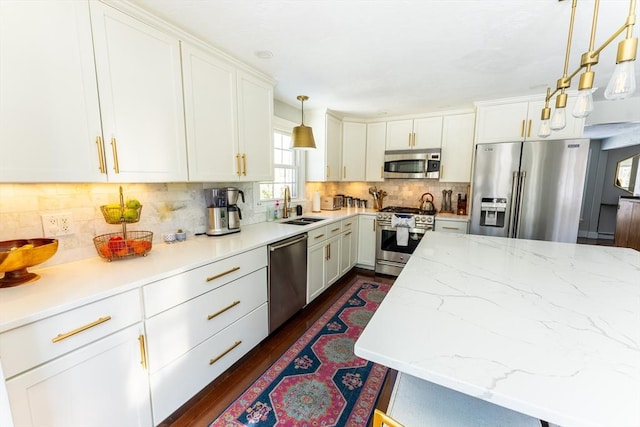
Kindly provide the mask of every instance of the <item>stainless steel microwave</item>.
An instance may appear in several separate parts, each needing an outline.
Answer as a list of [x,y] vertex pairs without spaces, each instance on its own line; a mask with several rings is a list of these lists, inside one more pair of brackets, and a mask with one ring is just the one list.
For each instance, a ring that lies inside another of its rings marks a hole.
[[423,179],[439,179],[440,175],[440,149],[426,149],[424,150],[402,150],[386,151],[384,158],[384,178]]

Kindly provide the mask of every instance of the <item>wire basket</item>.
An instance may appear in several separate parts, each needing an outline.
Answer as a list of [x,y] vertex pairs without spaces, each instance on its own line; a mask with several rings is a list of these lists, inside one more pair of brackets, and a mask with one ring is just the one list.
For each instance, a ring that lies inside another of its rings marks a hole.
[[125,233],[110,233],[97,236],[93,238],[93,242],[100,257],[108,260],[108,261],[133,257],[146,256],[152,247],[153,232],[147,231],[129,231]]
[[139,221],[142,207],[141,205],[137,208],[127,208],[126,206],[116,205],[101,205],[100,208],[106,222],[110,224],[135,223]]

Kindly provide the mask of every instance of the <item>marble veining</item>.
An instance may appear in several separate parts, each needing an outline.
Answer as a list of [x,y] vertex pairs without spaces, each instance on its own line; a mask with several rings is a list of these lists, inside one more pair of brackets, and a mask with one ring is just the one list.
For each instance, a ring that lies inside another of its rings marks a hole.
[[433,232],[427,234],[356,344],[356,354],[406,373],[562,426],[640,426],[640,252],[625,248],[592,246]]

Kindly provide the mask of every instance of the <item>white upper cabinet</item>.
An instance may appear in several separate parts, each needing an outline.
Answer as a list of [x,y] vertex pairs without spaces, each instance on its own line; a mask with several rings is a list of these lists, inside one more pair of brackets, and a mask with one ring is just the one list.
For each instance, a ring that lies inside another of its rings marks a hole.
[[440,148],[442,131],[442,116],[438,116],[409,120],[399,120],[387,122],[386,147],[387,150],[422,149],[435,148]]
[[471,170],[474,142],[475,113],[444,116],[443,123],[442,145],[441,152],[441,169],[440,182],[471,182]]
[[348,122],[343,122],[342,129],[342,181],[365,181],[366,163],[365,153],[367,150],[367,125],[364,123]]
[[237,112],[236,70],[231,64],[210,53],[183,42],[182,47],[182,57],[188,161],[190,181],[216,181],[237,180],[238,164],[235,159],[238,154],[237,139]]
[[0,157],[0,182],[98,182],[106,180],[106,175],[100,172],[99,140],[101,128],[88,6],[88,2],[6,1],[0,2],[0,139],[3,148]]
[[367,124],[367,142],[365,158],[366,156],[366,172],[365,181],[384,181],[383,171],[384,165],[384,155],[386,140],[386,123],[382,122],[377,123],[371,123]]
[[100,2],[90,2],[97,75],[101,109],[106,162],[110,181],[121,182],[167,182],[187,180],[187,165],[179,42],[177,38],[148,25]]
[[[481,102],[477,103],[476,142],[480,144],[489,143],[528,140],[540,140],[537,134],[539,129],[541,112],[545,104],[543,100],[522,101],[512,100],[494,100],[496,101]],[[552,131],[551,136],[545,139],[555,139],[578,138],[582,136],[584,125],[584,119],[578,119],[572,116],[571,112],[575,103],[575,97],[570,96],[566,109],[567,126],[561,131]],[[551,100],[552,114],[554,108]]]
[[239,69],[237,73],[238,109],[238,157],[241,170],[238,174],[240,180],[247,181],[273,180],[273,87],[271,83],[258,78]]
[[326,181],[339,181],[342,175],[341,160],[342,148],[342,122],[337,118],[326,112],[311,114],[307,123],[312,127],[317,149],[307,150],[306,166],[307,180],[323,182]]

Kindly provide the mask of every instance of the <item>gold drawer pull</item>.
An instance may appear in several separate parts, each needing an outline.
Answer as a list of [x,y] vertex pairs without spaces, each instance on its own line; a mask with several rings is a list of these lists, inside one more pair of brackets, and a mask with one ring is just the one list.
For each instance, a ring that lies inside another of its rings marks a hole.
[[141,356],[141,363],[142,366],[146,371],[147,367],[146,348],[145,343],[145,339],[144,335],[139,335],[140,350]]
[[332,229],[331,232],[335,232],[340,231],[340,228],[334,228],[336,229]]
[[351,232],[347,232],[346,234],[345,232],[345,236],[348,236],[352,234]]
[[459,228],[457,227],[445,226],[441,227],[444,229],[451,230],[459,230]]
[[318,239],[324,237],[324,234],[320,234],[320,235],[314,237],[314,239]]
[[206,280],[208,282],[212,281],[226,275],[236,271],[240,269],[239,265],[226,271],[213,276],[207,277]]
[[348,227],[352,226],[352,225],[351,221],[350,223],[346,223],[345,226]]
[[112,150],[114,162],[114,170],[116,174],[120,173],[119,167],[119,163],[117,149],[117,145],[116,138],[112,136],[111,141]]
[[106,173],[106,165],[104,157],[102,140],[101,136],[97,136],[96,141],[98,153],[99,167],[100,174],[101,173]]
[[95,321],[66,333],[62,333],[53,338],[52,342],[56,343],[72,336],[79,333],[91,328],[107,321],[111,320],[111,316],[105,316],[107,317],[102,317]]
[[241,304],[240,303],[239,299],[238,301],[235,301],[226,307],[214,313],[207,316],[207,320],[211,320],[239,304]]
[[216,357],[212,359],[210,359],[209,364],[212,365],[218,361],[226,355],[237,347],[243,342],[240,340],[241,341],[237,341],[230,347],[222,353]]

